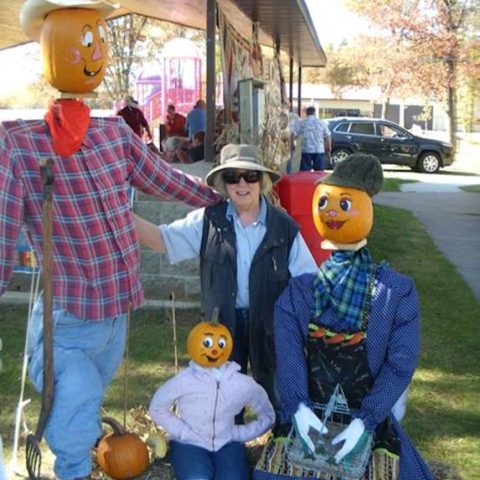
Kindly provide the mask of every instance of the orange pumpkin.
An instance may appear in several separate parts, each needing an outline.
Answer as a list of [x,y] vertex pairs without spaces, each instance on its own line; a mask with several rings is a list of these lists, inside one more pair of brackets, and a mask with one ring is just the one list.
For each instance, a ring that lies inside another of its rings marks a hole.
[[93,91],[103,80],[108,61],[108,43],[107,26],[97,10],[81,8],[66,8],[52,11],[46,16],[40,35],[40,43],[43,60],[43,70],[47,81],[54,87],[63,92],[78,93],[87,93]]
[[191,359],[198,364],[204,367],[218,367],[227,361],[231,354],[233,345],[232,337],[228,328],[218,322],[218,309],[215,309],[211,321],[205,321],[198,324],[190,331],[187,340],[187,352]]
[[121,480],[136,477],[146,470],[150,462],[148,448],[138,435],[126,432],[117,421],[109,417],[103,417],[102,422],[110,425],[113,431],[105,435],[100,441],[97,448],[97,459],[98,463],[102,469],[107,475],[115,480]]
[[365,191],[358,189],[349,187],[329,185],[320,183],[315,190],[312,201],[312,211],[314,223],[318,232],[324,238],[334,243],[343,244],[352,244],[360,241],[367,237],[371,230],[373,223],[373,208],[371,199]]

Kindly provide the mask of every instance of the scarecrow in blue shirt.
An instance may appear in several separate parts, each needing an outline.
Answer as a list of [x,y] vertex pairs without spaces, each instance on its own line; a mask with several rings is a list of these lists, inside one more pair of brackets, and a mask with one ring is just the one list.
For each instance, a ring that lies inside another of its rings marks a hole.
[[433,480],[433,476],[393,414],[392,409],[407,389],[415,370],[420,346],[419,303],[413,280],[391,269],[386,263],[375,264],[366,246],[366,239],[373,225],[373,209],[371,197],[381,189],[383,182],[382,166],[374,155],[354,154],[335,166],[334,171],[320,180],[312,200],[314,224],[325,240],[321,247],[332,249],[332,255],[315,274],[307,274],[291,279],[288,286],[277,302],[275,309],[275,338],[278,388],[282,411],[281,427],[276,430],[266,445],[254,473],[254,480],[267,480],[287,478],[413,480]]

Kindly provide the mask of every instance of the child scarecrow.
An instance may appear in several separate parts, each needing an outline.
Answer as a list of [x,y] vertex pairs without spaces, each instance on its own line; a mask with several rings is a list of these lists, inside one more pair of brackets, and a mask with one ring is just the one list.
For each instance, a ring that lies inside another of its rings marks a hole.
[[[243,443],[253,439],[267,431],[275,420],[275,414],[265,390],[250,377],[240,372],[240,365],[228,360],[232,350],[232,337],[228,328],[214,319],[210,322],[201,322],[191,330],[187,339],[187,352],[191,359],[189,366],[159,388],[152,399],[149,410],[151,416],[155,423],[165,429],[170,437],[169,457],[177,479],[186,480],[212,479],[223,480],[247,480],[249,476],[246,453],[246,449]],[[257,419],[242,425],[235,425],[235,418],[248,404],[255,413]],[[179,415],[171,410],[175,404]]]
[[391,269],[386,263],[375,264],[365,243],[373,223],[372,196],[381,189],[383,181],[382,166],[374,155],[354,154],[335,166],[333,173],[322,178],[315,191],[312,202],[314,222],[319,233],[326,239],[322,247],[332,249],[332,255],[315,274],[306,274],[292,279],[275,307],[275,338],[279,393],[285,430],[278,428],[266,446],[254,473],[255,480],[268,480],[286,478],[413,480],[433,480],[433,476],[392,413],[392,408],[409,385],[416,366],[420,343],[418,298],[412,279]]
[[[43,346],[53,346],[54,389],[53,403],[41,418],[46,418],[45,437],[56,458],[54,467],[57,478],[64,480],[88,478],[92,469],[90,451],[101,434],[99,414],[105,392],[123,356],[126,338],[128,311],[142,305],[143,292],[139,274],[140,252],[128,195],[130,186],[166,200],[176,200],[198,207],[213,205],[221,198],[211,190],[178,171],[155,155],[121,118],[91,118],[89,109],[81,99],[101,84],[108,61],[108,33],[105,18],[117,5],[106,0],[26,0],[19,15],[23,31],[33,40],[40,42],[46,79],[61,93],[42,120],[4,122],[0,128],[0,296],[6,289],[14,266],[16,238],[23,224],[37,257],[42,262],[45,244],[42,214],[43,180],[40,173],[40,162],[51,163],[53,219],[52,224],[53,237],[52,306],[53,341],[44,341],[42,325],[43,303],[41,298],[33,308],[28,340],[29,374],[36,388],[42,391],[44,384]],[[46,376],[51,386],[53,375]]]

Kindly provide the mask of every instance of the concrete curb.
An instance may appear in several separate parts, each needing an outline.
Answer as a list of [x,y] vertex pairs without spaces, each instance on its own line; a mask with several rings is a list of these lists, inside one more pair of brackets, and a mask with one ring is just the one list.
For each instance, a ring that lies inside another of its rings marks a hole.
[[[30,294],[26,292],[16,292],[6,291],[0,298],[0,305],[28,305],[30,298]],[[169,300],[146,299],[140,309],[156,309],[171,308],[171,301]],[[200,302],[179,301],[175,301],[175,308],[183,310],[184,309],[200,309]]]

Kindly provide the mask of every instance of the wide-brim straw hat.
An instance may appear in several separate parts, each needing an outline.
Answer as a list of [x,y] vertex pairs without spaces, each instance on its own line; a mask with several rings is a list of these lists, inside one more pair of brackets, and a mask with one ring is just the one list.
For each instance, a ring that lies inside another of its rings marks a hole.
[[269,175],[273,184],[280,180],[281,174],[270,169],[264,166],[259,148],[253,145],[241,144],[227,144],[222,148],[220,156],[220,165],[211,170],[206,177],[206,183],[210,186],[215,186],[215,181],[218,175],[223,171],[232,169],[241,170],[249,170],[258,171]]
[[70,8],[83,8],[97,10],[102,17],[106,17],[117,8],[119,8],[119,4],[108,0],[27,0],[23,5],[20,12],[20,24],[23,32],[32,40],[39,41],[41,29],[43,25],[46,16],[54,10]]

